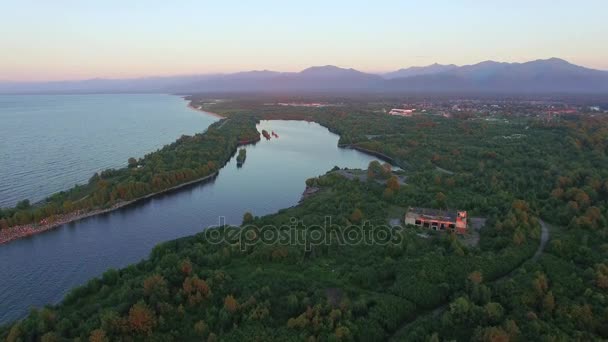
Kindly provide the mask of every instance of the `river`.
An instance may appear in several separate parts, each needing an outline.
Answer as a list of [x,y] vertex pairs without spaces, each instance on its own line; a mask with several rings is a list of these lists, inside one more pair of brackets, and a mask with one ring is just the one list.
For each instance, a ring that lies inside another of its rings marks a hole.
[[261,121],[258,128],[276,132],[279,137],[268,140],[263,139],[258,144],[247,146],[247,157],[243,167],[237,168],[235,155],[220,171],[218,176],[212,181],[195,185],[172,193],[161,195],[113,212],[63,226],[48,232],[0,246],[0,324],[25,316],[31,306],[39,307],[59,302],[69,290],[101,274],[110,268],[120,268],[145,258],[157,243],[194,234],[211,225],[216,225],[222,216],[230,224],[240,224],[244,212],[250,211],[255,215],[266,215],[297,204],[304,189],[307,178],[323,174],[335,166],[365,169],[374,158],[354,150],[337,148],[338,136],[318,124],[299,121]]

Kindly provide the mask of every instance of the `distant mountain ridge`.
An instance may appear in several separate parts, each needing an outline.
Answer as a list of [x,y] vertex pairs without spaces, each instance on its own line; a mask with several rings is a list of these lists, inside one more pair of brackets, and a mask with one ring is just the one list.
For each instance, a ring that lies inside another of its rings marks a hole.
[[350,91],[373,92],[440,92],[551,93],[557,92],[570,93],[608,93],[608,72],[577,66],[557,57],[521,63],[511,63],[488,61],[463,66],[434,64],[422,67],[411,67],[380,75],[330,65],[310,67],[299,72],[281,72],[265,70],[248,71],[229,74],[176,76],[170,77],[153,77],[133,79],[96,79],[77,81],[45,82],[0,82],[0,93],[67,93],[126,92],[177,93],[213,92],[278,92],[301,91]]
[[434,64],[426,66],[421,67],[415,66],[383,74],[382,76],[387,79],[390,79],[407,77],[423,75],[434,74],[442,72],[450,71],[458,68],[458,66],[453,64],[445,65],[434,63]]

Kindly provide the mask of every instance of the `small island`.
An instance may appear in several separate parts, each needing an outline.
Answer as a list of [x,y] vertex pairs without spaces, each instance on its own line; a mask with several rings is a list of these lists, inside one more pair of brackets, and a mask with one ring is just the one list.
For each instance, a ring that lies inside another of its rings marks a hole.
[[243,164],[246,158],[246,149],[242,148],[243,149],[240,149],[236,158],[237,162],[237,167],[241,167]]
[[262,131],[262,135],[268,140],[270,140],[271,137],[269,133],[267,132],[269,131],[263,130]]

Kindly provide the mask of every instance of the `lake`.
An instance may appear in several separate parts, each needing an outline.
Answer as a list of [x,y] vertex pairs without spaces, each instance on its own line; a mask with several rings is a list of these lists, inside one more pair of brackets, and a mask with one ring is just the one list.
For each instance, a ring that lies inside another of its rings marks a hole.
[[28,199],[32,202],[40,201],[53,193],[68,189],[77,184],[86,183],[95,172],[109,168],[125,167],[129,157],[140,157],[174,141],[183,134],[192,134],[204,131],[216,118],[187,108],[187,102],[178,96],[152,94],[130,95],[0,95],[0,207],[14,206],[19,200]]
[[213,181],[196,185],[171,193],[158,196],[114,212],[66,225],[48,232],[0,246],[0,322],[5,322],[23,317],[31,306],[40,306],[59,302],[70,289],[83,283],[111,268],[119,268],[136,262],[146,257],[155,245],[161,242],[197,233],[211,225],[217,225],[222,216],[228,224],[241,224],[243,213],[249,211],[259,216],[276,212],[280,209],[296,205],[301,197],[307,178],[323,174],[335,166],[355,168],[365,168],[374,158],[354,150],[337,148],[338,136],[318,124],[299,121],[262,121],[257,130],[275,131],[279,135],[278,139],[264,140],[247,147],[247,157],[243,167],[237,168],[236,155],[220,170],[219,174]]

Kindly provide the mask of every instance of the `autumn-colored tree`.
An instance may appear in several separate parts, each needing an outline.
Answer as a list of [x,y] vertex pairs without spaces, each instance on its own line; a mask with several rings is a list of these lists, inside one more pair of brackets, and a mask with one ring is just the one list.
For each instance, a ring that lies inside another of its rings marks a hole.
[[383,192],[383,198],[386,200],[391,200],[394,196],[394,191],[387,187]]
[[387,164],[386,162],[382,164],[383,170],[383,174],[386,176],[390,175],[392,171],[392,167],[388,162]]
[[525,234],[519,229],[515,231],[513,235],[513,243],[518,246],[524,243],[526,239],[525,236]]
[[155,315],[146,304],[142,302],[138,302],[131,307],[129,311],[128,320],[130,329],[134,332],[140,334],[149,335],[152,331],[156,324],[156,319]]
[[109,340],[106,335],[105,331],[102,329],[96,329],[92,331],[89,337],[89,342],[109,342]]
[[372,178],[372,179],[380,176],[382,168],[380,163],[378,161],[374,160],[369,163],[368,166],[367,172],[368,178]]
[[473,271],[475,272],[471,272],[468,276],[468,279],[474,284],[479,284],[483,281],[483,277],[481,272],[479,271]]
[[243,215],[243,219],[242,223],[243,225],[248,224],[252,222],[253,222],[254,218],[252,214],[253,213],[247,212]]
[[160,275],[156,274],[149,277],[144,280],[143,285],[144,295],[149,297],[152,296],[164,296],[168,294],[167,283],[165,279]]
[[184,259],[181,263],[180,268],[181,272],[185,275],[188,276],[192,273],[192,265],[189,259]]
[[525,212],[529,211],[529,206],[527,202],[523,200],[515,200],[512,204],[512,208],[516,210],[519,210]]
[[202,279],[200,279],[196,276],[191,278],[189,277],[185,279],[182,286],[183,290],[186,294],[200,294],[203,298],[207,298],[211,296],[211,290],[206,281]]
[[552,190],[551,195],[552,197],[556,199],[560,199],[562,198],[564,194],[564,190],[561,188],[556,188]]
[[533,281],[533,287],[538,295],[540,296],[544,294],[548,289],[548,281],[545,274],[543,273],[538,273],[536,277]]
[[580,329],[588,329],[593,325],[594,319],[593,310],[589,304],[584,304],[582,305],[575,305],[572,307],[571,314],[574,320]]
[[452,177],[448,178],[445,181],[446,186],[450,187],[454,187],[455,185],[455,179]]
[[400,187],[400,185],[399,180],[397,176],[394,175],[390,177],[387,182],[387,188],[388,188],[394,192],[398,191]]
[[440,175],[436,175],[434,178],[434,181],[435,185],[439,185],[438,186],[442,184],[442,179]]
[[512,341],[517,340],[518,336],[521,332],[515,321],[511,319],[507,319],[504,324],[505,329],[509,336],[511,342]]
[[478,340],[486,342],[509,342],[509,334],[500,327],[496,327],[492,326],[494,327],[489,327],[485,328],[481,331],[481,335]]
[[360,223],[363,217],[363,214],[360,209],[359,210],[358,208],[354,210],[350,216],[350,221],[354,223]]
[[224,307],[228,313],[235,313],[238,309],[238,303],[236,299],[231,295],[229,295],[225,297],[224,302]]
[[334,334],[338,340],[348,340],[350,337],[350,330],[346,327],[342,326],[338,326],[335,330]]

